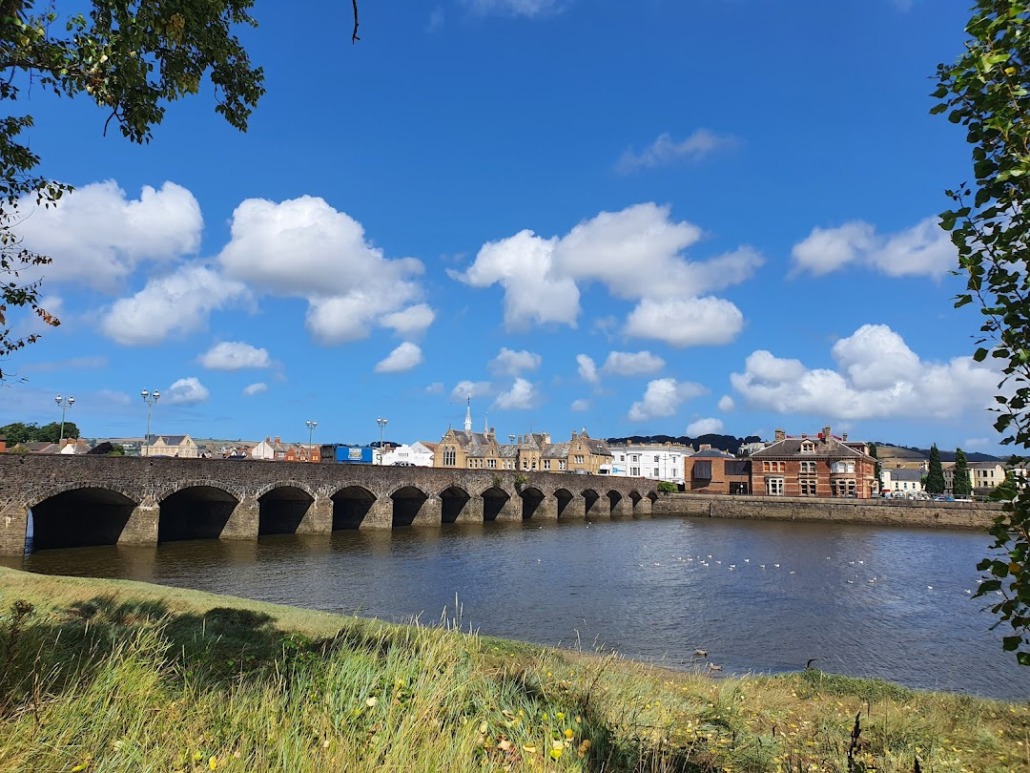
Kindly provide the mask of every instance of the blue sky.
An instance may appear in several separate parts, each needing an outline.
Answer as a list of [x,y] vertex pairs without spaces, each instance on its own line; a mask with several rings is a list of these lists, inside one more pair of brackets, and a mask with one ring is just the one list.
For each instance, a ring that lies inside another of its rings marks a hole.
[[163,393],[153,412],[153,431],[202,437],[307,439],[306,419],[318,420],[317,441],[367,442],[378,438],[377,416],[388,417],[387,438],[400,442],[438,439],[449,425],[461,426],[470,396],[475,429],[494,426],[499,435],[546,431],[559,438],[584,427],[593,437],[657,434],[812,432],[828,425],[855,438],[986,451],[1000,450],[987,407],[999,377],[968,359],[979,322],[976,310],[951,308],[962,279],[948,275],[955,255],[934,216],[949,205],[943,191],[969,178],[969,153],[960,129],[929,113],[935,65],[960,55],[967,0],[703,0],[641,0],[446,0],[423,4],[362,3],[361,43],[350,45],[350,4],[339,0],[284,4],[258,0],[259,29],[242,33],[254,60],[265,67],[267,91],[244,135],[215,115],[210,90],[172,107],[147,147],[102,134],[105,115],[86,100],[54,100],[37,90],[21,105],[37,119],[31,138],[46,173],[77,187],[55,212],[31,212],[22,226],[27,245],[54,256],[42,289],[64,324],[3,363],[11,378],[0,387],[0,422],[59,420],[54,394],[77,397],[68,415],[89,436],[142,435],[147,423],[141,388]]

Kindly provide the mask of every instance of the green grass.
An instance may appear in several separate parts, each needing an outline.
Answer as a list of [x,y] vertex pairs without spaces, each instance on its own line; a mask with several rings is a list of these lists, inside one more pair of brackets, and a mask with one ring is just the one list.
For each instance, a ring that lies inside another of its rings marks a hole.
[[785,676],[713,679],[701,674],[673,672],[608,656],[550,649],[459,632],[456,624],[402,626],[131,582],[47,577],[0,569],[0,771],[482,771],[505,770],[675,771],[871,771],[912,773],[916,759],[926,773],[1029,771],[1030,706],[908,690],[892,684],[808,671]]

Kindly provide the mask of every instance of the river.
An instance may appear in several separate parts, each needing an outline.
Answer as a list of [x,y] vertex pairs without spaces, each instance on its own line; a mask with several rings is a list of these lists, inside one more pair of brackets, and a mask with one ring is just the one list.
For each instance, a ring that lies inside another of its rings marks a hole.
[[[735,521],[670,517],[642,520],[466,525],[387,532],[347,531],[325,536],[273,536],[254,541],[169,542],[154,548],[101,547],[42,551],[3,563],[34,572],[132,579],[401,622],[417,617],[426,623],[456,616],[481,633],[545,644],[606,651],[679,669],[703,668],[709,661],[723,667],[722,673],[772,673],[803,669],[810,658],[821,671],[888,679],[912,687],[960,692],[1013,700],[1030,700],[1030,669],[1018,667],[1013,654],[1001,651],[1002,629],[988,630],[995,619],[984,607],[1000,598],[971,599],[977,584],[976,562],[985,555],[990,539],[982,533],[810,523]],[[707,660],[694,656],[695,649],[707,650]]]

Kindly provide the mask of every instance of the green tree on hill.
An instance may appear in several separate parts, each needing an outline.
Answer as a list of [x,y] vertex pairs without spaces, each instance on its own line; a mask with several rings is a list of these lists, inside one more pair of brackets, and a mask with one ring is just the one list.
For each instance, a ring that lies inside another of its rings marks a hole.
[[968,464],[965,453],[960,448],[956,450],[952,493],[955,498],[960,499],[966,499],[970,497],[972,493],[972,485],[970,481]]
[[941,460],[939,451],[935,443],[930,448],[929,467],[925,483],[926,492],[932,495],[945,494],[945,482]]

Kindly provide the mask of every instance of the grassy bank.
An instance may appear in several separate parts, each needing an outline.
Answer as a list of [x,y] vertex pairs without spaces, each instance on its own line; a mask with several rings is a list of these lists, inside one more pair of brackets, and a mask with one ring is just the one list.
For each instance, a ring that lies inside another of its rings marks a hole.
[[0,771],[468,771],[479,770],[704,771],[914,771],[987,771],[1030,770],[1030,706],[911,691],[883,682],[838,677],[813,670],[787,676],[714,679],[698,674],[674,673],[609,657],[553,650],[462,633],[451,626],[401,626],[136,583],[44,577],[0,568]]

